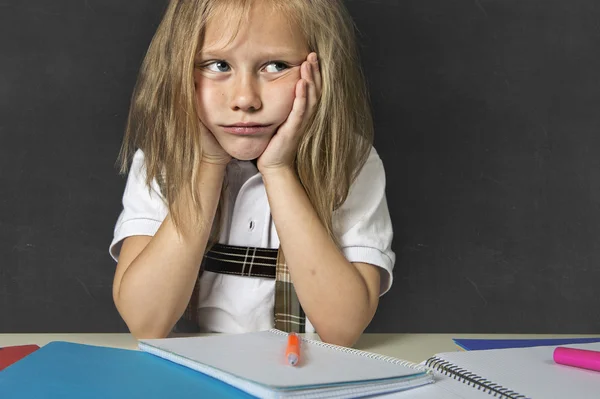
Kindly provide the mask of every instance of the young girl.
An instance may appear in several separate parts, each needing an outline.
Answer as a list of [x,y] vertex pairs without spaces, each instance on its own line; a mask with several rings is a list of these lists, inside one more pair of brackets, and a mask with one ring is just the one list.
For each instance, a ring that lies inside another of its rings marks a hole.
[[323,341],[351,347],[373,318],[380,297],[390,288],[395,255],[391,249],[392,229],[385,196],[385,176],[381,160],[372,145],[372,121],[355,43],[353,23],[341,0],[171,0],[147,53],[134,92],[121,155],[122,172],[129,172],[123,199],[123,210],[117,222],[109,252],[117,262],[113,292],[116,307],[135,337],[165,337],[180,319],[195,322],[200,331],[238,333],[277,327],[286,331],[317,332]]

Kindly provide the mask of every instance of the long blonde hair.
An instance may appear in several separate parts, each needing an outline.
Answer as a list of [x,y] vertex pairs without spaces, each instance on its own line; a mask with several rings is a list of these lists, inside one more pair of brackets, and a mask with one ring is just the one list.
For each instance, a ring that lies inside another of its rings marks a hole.
[[295,165],[298,176],[321,221],[334,241],[332,221],[333,212],[346,200],[351,184],[367,159],[373,139],[373,126],[367,88],[360,64],[353,21],[341,0],[171,0],[144,59],[133,94],[123,143],[119,157],[121,173],[126,174],[134,152],[138,148],[144,152],[148,186],[156,178],[176,225],[181,221],[180,210],[175,207],[175,198],[182,192],[190,194],[196,208],[200,204],[195,185],[195,178],[201,154],[200,131],[203,127],[197,114],[193,75],[195,55],[199,52],[206,24],[217,15],[237,13],[240,26],[255,1],[269,2],[277,12],[282,12],[302,29],[311,51],[317,52],[322,80],[322,91],[317,109],[307,126],[298,148]]

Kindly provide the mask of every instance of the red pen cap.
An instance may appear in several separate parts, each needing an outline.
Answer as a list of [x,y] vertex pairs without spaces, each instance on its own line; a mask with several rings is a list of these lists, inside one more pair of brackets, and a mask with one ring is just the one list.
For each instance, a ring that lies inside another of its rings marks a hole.
[[556,363],[581,368],[597,371],[600,371],[600,352],[595,351],[563,347],[557,347],[554,351],[553,358]]

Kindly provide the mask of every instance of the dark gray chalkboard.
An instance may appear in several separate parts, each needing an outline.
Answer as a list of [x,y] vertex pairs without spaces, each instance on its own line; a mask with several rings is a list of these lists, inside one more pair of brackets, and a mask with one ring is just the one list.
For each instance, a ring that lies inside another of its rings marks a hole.
[[[393,289],[383,299],[369,332],[515,332],[596,333],[600,332],[600,154],[600,7],[595,0],[405,0],[355,0],[346,2],[360,30],[363,61],[371,90],[376,128],[376,144],[388,172],[388,199],[395,228],[394,248],[398,256]],[[152,0],[7,0],[0,2],[0,255],[0,332],[95,332],[126,331],[110,299],[114,264],[107,251],[125,183],[114,167],[136,72],[166,3]]]

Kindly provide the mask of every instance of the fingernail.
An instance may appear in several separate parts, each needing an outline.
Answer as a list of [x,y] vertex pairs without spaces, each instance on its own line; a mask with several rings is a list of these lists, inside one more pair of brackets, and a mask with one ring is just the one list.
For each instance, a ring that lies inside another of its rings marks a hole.
[[312,61],[313,63],[317,63],[318,62],[318,58],[315,52],[312,57]]

